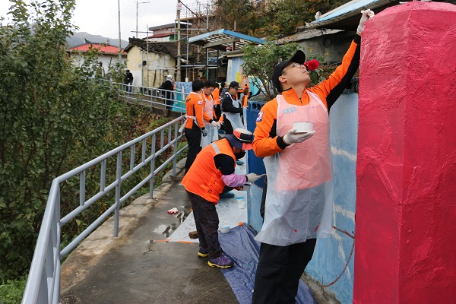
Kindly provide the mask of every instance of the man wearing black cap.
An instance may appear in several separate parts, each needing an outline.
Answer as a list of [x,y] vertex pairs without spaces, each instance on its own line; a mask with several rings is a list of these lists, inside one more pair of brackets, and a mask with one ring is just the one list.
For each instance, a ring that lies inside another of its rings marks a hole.
[[228,95],[227,93],[223,98],[222,102],[223,122],[223,130],[228,134],[233,134],[233,129],[240,128],[244,128],[243,122],[241,116],[243,110],[241,102],[238,98],[238,93],[239,83],[233,80],[229,85]]
[[209,257],[208,265],[212,267],[225,268],[233,267],[233,261],[223,253],[218,240],[218,232],[217,232],[219,221],[215,206],[218,203],[220,194],[225,191],[244,185],[247,181],[254,182],[261,177],[252,172],[246,175],[239,175],[235,174],[235,160],[244,156],[246,150],[252,149],[253,134],[249,131],[244,129],[235,129],[232,134],[228,134],[225,138],[214,142],[202,149],[182,181],[182,185],[185,187],[192,205],[200,246],[198,257]]
[[[305,65],[306,55],[301,51],[297,51],[291,58],[276,65],[273,71],[272,80],[275,87],[281,94],[264,105],[256,120],[255,139],[253,143],[253,149],[257,157],[263,157],[267,175],[267,185],[262,214],[264,221],[262,228],[255,239],[261,243],[259,260],[255,280],[253,303],[294,303],[300,278],[313,254],[317,237],[329,237],[333,229],[331,221],[332,217],[333,191],[332,166],[329,139],[329,110],[354,75],[359,65],[361,34],[364,24],[373,13],[367,10],[363,14],[355,37],[343,59],[342,63],[328,79],[309,89],[310,78]],[[305,122],[314,128],[304,132],[296,129],[298,122]]]

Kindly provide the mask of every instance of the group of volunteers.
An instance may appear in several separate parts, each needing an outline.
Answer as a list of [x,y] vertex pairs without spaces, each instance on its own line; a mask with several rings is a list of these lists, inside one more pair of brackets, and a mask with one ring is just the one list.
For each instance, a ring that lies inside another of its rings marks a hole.
[[[362,16],[355,36],[340,65],[326,80],[308,89],[310,79],[306,64],[306,56],[300,49],[288,60],[279,62],[273,69],[272,82],[279,93],[273,100],[267,102],[261,109],[256,120],[256,127],[253,134],[244,128],[242,103],[237,94],[239,85],[236,81],[229,84],[226,96],[220,96],[222,116],[217,113],[213,98],[216,85],[212,82],[201,83],[198,79],[192,83],[193,91],[186,100],[187,120],[185,126],[185,132],[189,145],[185,176],[182,181],[192,204],[199,240],[198,257],[209,257],[208,264],[213,267],[226,268],[233,266],[233,261],[224,254],[218,240],[218,227],[219,221],[215,206],[218,202],[221,194],[249,182],[256,182],[261,176],[254,173],[239,175],[235,173],[236,161],[244,156],[246,150],[253,149],[256,156],[263,159],[266,170],[266,179],[260,213],[263,218],[263,226],[255,239],[261,243],[252,299],[252,303],[295,303],[300,278],[313,255],[318,238],[328,237],[332,231],[333,177],[329,135],[329,110],[350,82],[359,66],[361,37],[365,22],[374,15],[371,10],[361,11]],[[313,132],[298,132],[293,126],[293,122],[313,122]],[[223,139],[217,140],[209,134],[222,125],[226,134]],[[209,136],[202,149],[201,138]]]

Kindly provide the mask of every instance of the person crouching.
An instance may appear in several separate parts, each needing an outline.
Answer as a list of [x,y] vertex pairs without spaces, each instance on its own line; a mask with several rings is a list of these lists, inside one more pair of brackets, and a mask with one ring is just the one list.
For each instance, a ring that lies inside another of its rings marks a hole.
[[219,220],[216,208],[221,193],[231,190],[233,188],[244,185],[247,181],[254,182],[261,177],[253,172],[246,175],[239,175],[235,174],[236,160],[243,157],[246,151],[252,149],[253,135],[250,131],[240,128],[234,130],[232,134],[227,134],[225,138],[214,142],[202,149],[187,173],[182,180],[182,184],[186,190],[192,205],[199,241],[200,248],[198,254],[199,257],[209,257],[208,265],[212,267],[225,268],[233,267],[233,261],[223,254],[218,238],[218,231]]

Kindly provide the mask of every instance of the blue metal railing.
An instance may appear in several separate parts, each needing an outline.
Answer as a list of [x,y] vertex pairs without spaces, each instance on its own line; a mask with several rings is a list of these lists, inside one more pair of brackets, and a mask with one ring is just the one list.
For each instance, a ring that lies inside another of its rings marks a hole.
[[[170,163],[173,163],[172,175],[176,175],[176,157],[186,149],[186,145],[178,151],[178,141],[184,136],[178,133],[179,126],[186,121],[183,115],[164,125],[119,147],[92,160],[81,166],[54,179],[52,183],[33,258],[23,298],[21,303],[60,303],[60,260],[64,257],[114,212],[114,236],[118,236],[119,224],[119,212],[121,204],[140,188],[149,182],[149,197],[153,198],[154,182],[154,177]],[[81,233],[77,236],[64,248],[60,250],[61,227],[67,223],[93,204],[109,193],[111,191],[115,191],[115,199],[112,205]],[[79,206],[61,218],[60,211],[61,195],[60,190],[62,184],[74,176],[79,176]],[[100,166],[100,176],[99,191],[89,199],[85,198],[86,180],[86,172],[96,166]],[[121,197],[122,182],[146,166],[150,167],[150,174]],[[106,173],[108,160],[115,157],[116,164],[116,180],[106,186]],[[130,164],[126,173],[122,173],[122,152],[130,150]],[[155,158],[168,150],[173,152],[171,156],[162,163],[159,167],[155,169]],[[136,164],[136,146],[140,146],[141,156],[140,162]],[[157,144],[157,135],[159,135],[159,144]],[[165,145],[165,136],[167,136],[167,142]],[[150,146],[150,153],[146,152]]]
[[151,87],[147,87],[133,86],[124,84],[116,83],[112,83],[118,87],[119,96],[121,96],[131,101],[133,101],[149,103],[151,107],[159,107],[165,108],[165,92],[169,92],[171,95],[174,103],[171,111],[179,112],[181,115],[185,114],[185,100],[190,93],[191,92],[185,92],[181,89],[171,90],[165,90]]

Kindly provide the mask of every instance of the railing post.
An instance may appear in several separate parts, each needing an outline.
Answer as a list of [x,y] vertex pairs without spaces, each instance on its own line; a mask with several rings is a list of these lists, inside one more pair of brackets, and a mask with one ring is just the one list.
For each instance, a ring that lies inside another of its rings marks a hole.
[[156,134],[153,134],[152,136],[151,151],[152,159],[150,163],[151,173],[150,185],[150,189],[149,198],[151,199],[153,198],[154,184],[154,179],[155,173],[154,175],[155,165],[155,150],[156,138]]
[[175,126],[174,135],[174,140],[175,142],[173,146],[174,146],[173,159],[173,176],[176,176],[176,166],[177,160],[178,142],[178,132],[179,126],[178,121],[173,125]]
[[115,199],[116,209],[115,207],[114,226],[114,237],[118,237],[119,223],[119,216],[120,202],[121,186],[122,166],[122,151],[120,151],[117,155],[116,177],[117,184],[116,186]]
[[56,241],[54,249],[55,253],[54,254],[57,260],[56,263],[58,269],[56,269],[56,274],[57,278],[55,283],[54,294],[54,299],[57,299],[57,302],[60,303],[60,269],[61,265],[60,256],[60,250],[61,230],[60,221],[61,215],[61,211],[60,204],[61,200],[60,193],[60,184],[58,184],[57,189],[56,201],[55,208],[55,219],[56,237]]

